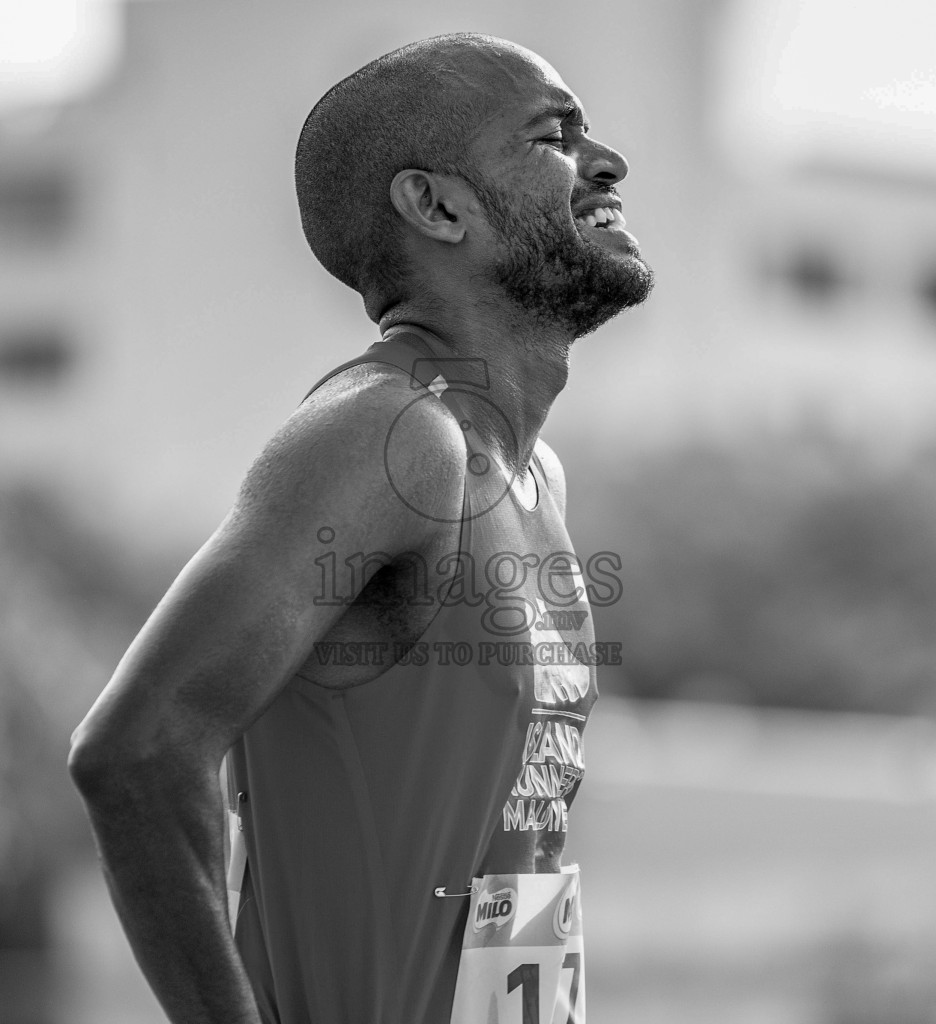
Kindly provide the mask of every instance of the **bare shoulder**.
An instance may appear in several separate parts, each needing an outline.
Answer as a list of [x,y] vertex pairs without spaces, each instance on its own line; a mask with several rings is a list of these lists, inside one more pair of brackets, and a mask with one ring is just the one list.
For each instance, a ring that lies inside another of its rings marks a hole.
[[565,474],[561,462],[554,451],[543,439],[538,437],[534,450],[542,466],[551,494],[564,518],[566,511],[566,485]]
[[414,390],[408,375],[394,367],[366,363],[344,371],[317,388],[275,433],[247,474],[234,513],[262,518],[313,512],[322,524],[355,521],[357,532],[377,535],[358,538],[363,542],[381,544],[383,550],[409,548],[432,523],[457,521],[462,509],[466,451],[463,433],[445,405],[424,389]]
[[[106,690],[77,731],[73,770],[95,787],[106,785],[116,762],[136,771],[159,771],[201,759],[214,771],[228,747],[270,702],[347,609],[346,604],[322,599],[322,559],[334,558],[339,566],[359,552],[380,552],[391,562],[400,554],[438,547],[457,526],[462,507],[466,449],[459,425],[437,399],[412,402],[416,394],[403,373],[356,368],[325,384],[286,421],[250,468],[231,513],[185,567],[129,649]],[[377,567],[371,563],[356,585],[363,588]]]

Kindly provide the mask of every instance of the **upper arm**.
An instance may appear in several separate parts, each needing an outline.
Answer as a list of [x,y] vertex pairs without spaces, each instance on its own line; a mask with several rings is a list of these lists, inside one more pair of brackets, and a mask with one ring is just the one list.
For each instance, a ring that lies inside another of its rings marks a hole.
[[[423,402],[404,418],[398,412],[412,401],[412,392],[384,378],[363,388],[343,380],[301,407],[280,430],[251,468],[231,513],[180,574],[122,660],[115,675],[75,735],[94,761],[146,761],[191,751],[218,763],[226,750],[274,698],[345,608],[322,599],[324,557],[342,559],[360,551],[380,551],[391,555],[422,548],[442,521],[459,515],[463,493],[464,441],[455,421],[439,402]],[[396,481],[389,481],[384,462],[385,439],[389,430],[403,431],[401,451],[412,453],[394,466]],[[417,496],[416,507],[439,515],[420,514],[399,498],[400,480]]]
[[550,491],[564,520],[566,513],[566,482],[563,468],[557,455],[542,439],[538,438],[534,450],[539,459],[544,471]]

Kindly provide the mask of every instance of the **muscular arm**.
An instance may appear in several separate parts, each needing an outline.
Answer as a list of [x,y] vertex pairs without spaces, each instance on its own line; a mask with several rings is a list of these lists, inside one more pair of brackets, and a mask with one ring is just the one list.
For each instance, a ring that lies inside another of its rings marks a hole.
[[[176,580],[122,660],[112,680],[75,733],[69,768],[86,802],[112,897],[139,963],[170,1018],[176,1024],[260,1024],[258,1011],[229,931],[222,854],[222,811],[218,782],[219,763],[230,746],[275,697],[343,609],[314,602],[321,575],[314,561],[327,548],[339,556],[368,549],[392,553],[422,549],[441,519],[456,518],[461,505],[464,447],[458,427],[439,403],[420,402],[417,415],[406,417],[413,457],[412,466],[395,466],[395,474],[407,473],[424,509],[438,509],[437,518],[416,515],[398,499],[383,470],[383,439],[398,410],[412,400],[412,391],[386,374],[361,378],[360,374],[326,387],[292,417],[251,469],[232,513]],[[338,539],[324,546],[317,537],[321,527],[341,523]]]

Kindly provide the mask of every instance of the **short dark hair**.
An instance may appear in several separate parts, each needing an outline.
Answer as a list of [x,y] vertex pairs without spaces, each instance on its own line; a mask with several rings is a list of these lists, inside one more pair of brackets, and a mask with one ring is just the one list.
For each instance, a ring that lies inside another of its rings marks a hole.
[[296,185],[303,230],[313,252],[328,272],[363,295],[368,313],[375,321],[390,305],[405,297],[409,275],[399,241],[401,221],[390,203],[389,189],[395,174],[408,167],[471,178],[468,150],[472,140],[490,113],[491,98],[465,84],[464,60],[481,49],[508,49],[512,44],[477,33],[456,33],[415,42],[380,57],[332,87],[313,108],[302,128],[296,154]]

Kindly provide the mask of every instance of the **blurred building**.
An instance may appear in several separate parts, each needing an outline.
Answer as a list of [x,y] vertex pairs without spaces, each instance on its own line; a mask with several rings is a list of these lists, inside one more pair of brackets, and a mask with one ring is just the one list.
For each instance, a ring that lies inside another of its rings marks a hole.
[[746,265],[763,284],[760,294],[769,308],[758,319],[771,335],[861,346],[867,343],[895,346],[936,342],[936,303],[933,284],[936,265],[936,68],[926,41],[936,26],[933,6],[916,0],[898,0],[894,4],[846,3],[842,0],[778,0],[770,5],[730,4],[722,8],[710,70],[719,97],[707,115],[732,197],[723,204],[732,221],[728,236],[740,268]]

